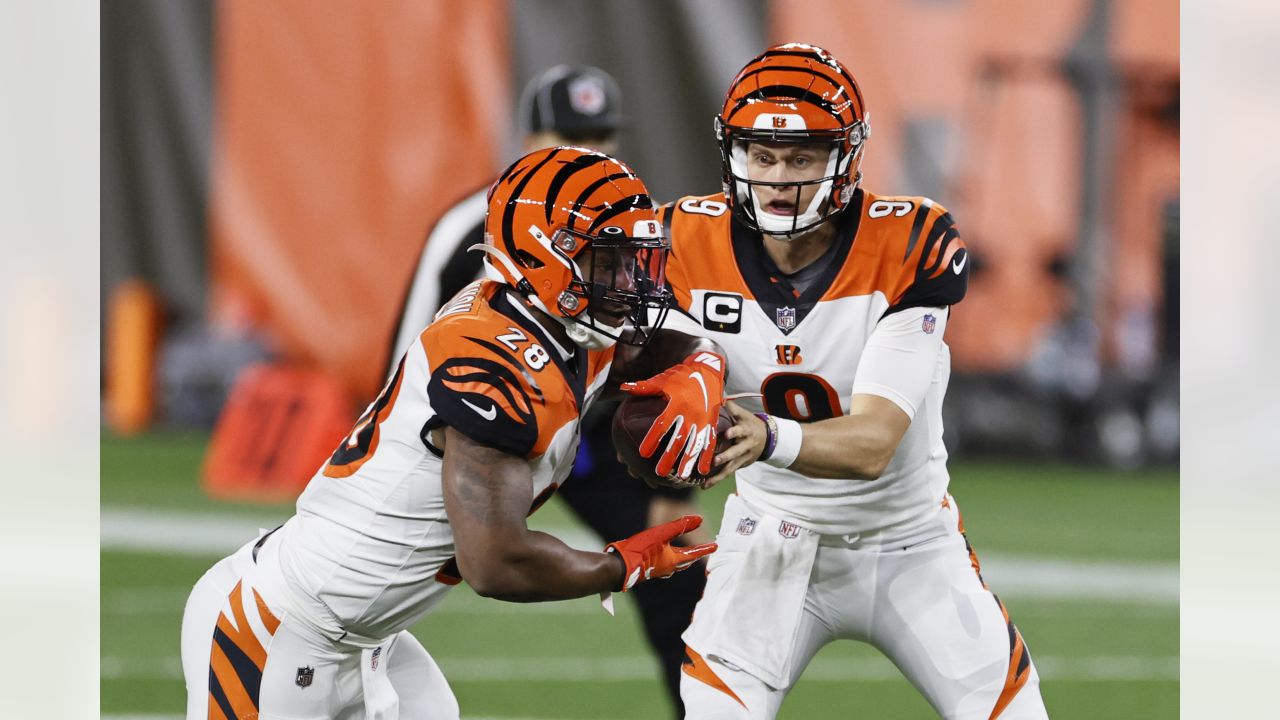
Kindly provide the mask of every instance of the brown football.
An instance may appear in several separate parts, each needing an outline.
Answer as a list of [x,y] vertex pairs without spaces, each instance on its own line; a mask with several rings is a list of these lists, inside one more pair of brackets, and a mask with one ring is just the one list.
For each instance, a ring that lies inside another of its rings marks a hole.
[[[689,484],[656,475],[655,467],[665,445],[664,439],[650,459],[640,456],[639,446],[655,420],[665,407],[667,400],[662,396],[636,396],[628,395],[616,410],[612,424],[612,438],[619,455],[630,470],[651,486],[685,487],[707,478],[695,470]],[[733,419],[727,408],[722,405],[717,426],[718,442],[733,424]]]

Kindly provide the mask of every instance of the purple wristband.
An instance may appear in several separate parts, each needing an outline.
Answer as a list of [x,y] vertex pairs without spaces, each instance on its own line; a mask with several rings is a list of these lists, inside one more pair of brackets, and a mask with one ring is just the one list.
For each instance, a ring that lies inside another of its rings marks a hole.
[[758,460],[763,461],[771,457],[776,448],[777,440],[777,430],[776,425],[772,417],[765,413],[755,413],[756,417],[760,418],[765,423],[766,429],[766,445]]

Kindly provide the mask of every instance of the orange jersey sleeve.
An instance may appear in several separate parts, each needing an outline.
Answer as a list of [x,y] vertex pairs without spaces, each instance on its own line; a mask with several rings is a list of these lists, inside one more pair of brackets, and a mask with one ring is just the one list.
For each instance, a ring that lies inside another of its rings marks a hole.
[[845,282],[859,287],[841,288],[841,294],[859,294],[872,291],[882,292],[890,302],[889,313],[913,307],[955,305],[966,294],[969,268],[968,252],[951,215],[940,205],[923,197],[879,196],[865,193],[860,209],[857,234],[849,259],[849,263],[875,270],[865,274],[850,274]]
[[665,272],[667,285],[674,297],[679,308],[688,313],[691,300],[688,274],[683,262],[674,250],[674,235],[672,229],[672,224],[674,212],[674,203],[669,203],[660,207],[658,211],[659,219],[663,224],[666,237],[672,242],[673,246],[672,252],[668,254],[668,260]]
[[950,213],[940,205],[934,203],[922,204],[915,214],[903,254],[905,275],[909,280],[904,289],[892,299],[893,303],[888,313],[913,307],[950,306],[960,302],[966,293],[969,273],[968,250]]
[[668,283],[681,308],[689,313],[693,290],[697,288],[731,289],[750,298],[750,291],[732,259],[731,215],[722,192],[714,195],[685,197],[660,209],[660,215],[672,244],[672,248],[667,270]]
[[487,300],[495,289],[483,287],[472,308],[458,308],[453,314],[439,317],[421,336],[431,373],[426,390],[433,414],[427,428],[448,425],[477,442],[524,458],[534,457],[545,451],[556,431],[576,418],[580,402],[571,383],[566,381],[562,364],[550,355],[555,349],[547,349],[532,330],[489,307]]

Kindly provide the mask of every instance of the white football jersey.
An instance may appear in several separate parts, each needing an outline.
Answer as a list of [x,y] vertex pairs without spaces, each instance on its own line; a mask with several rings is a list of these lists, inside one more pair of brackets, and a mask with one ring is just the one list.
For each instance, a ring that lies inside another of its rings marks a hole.
[[[860,190],[838,222],[837,239],[821,275],[804,289],[794,288],[765,255],[759,235],[732,219],[723,195],[684,198],[663,209],[662,216],[674,245],[666,274],[685,316],[672,312],[667,327],[710,337],[726,351],[729,370],[726,394],[757,393],[761,396],[740,401],[749,409],[808,423],[847,414],[854,393],[880,394],[901,406],[913,419],[887,470],[876,480],[815,479],[758,462],[737,472],[737,491],[752,504],[823,534],[855,535],[872,542],[878,537],[901,537],[936,514],[947,491],[946,451],[942,441],[941,405],[949,377],[949,353],[941,340],[950,306],[963,298],[967,282],[967,252],[950,216],[941,206],[920,197],[880,197]],[[882,322],[893,332],[916,332],[929,336],[932,356],[915,359],[914,366],[933,376],[918,384],[922,397],[907,398],[878,372],[859,367],[869,340]]]
[[598,352],[580,350],[567,362],[541,327],[500,284],[485,280],[470,284],[438,312],[435,320],[409,348],[386,386],[299,497],[296,514],[272,538],[291,607],[330,635],[375,642],[410,626],[428,612],[460,578],[455,558],[454,541],[442,494],[442,453],[430,443],[431,430],[447,425],[484,444],[527,458],[533,477],[530,513],[547,500],[569,473],[577,450],[579,417],[600,390],[613,358],[613,348]]

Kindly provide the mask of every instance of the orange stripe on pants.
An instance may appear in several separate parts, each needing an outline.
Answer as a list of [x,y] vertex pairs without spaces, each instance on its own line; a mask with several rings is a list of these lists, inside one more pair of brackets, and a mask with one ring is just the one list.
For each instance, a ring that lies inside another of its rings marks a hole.
[[705,660],[692,648],[686,647],[687,659],[682,666],[682,671],[687,675],[713,688],[725,693],[746,709],[746,705],[728,686],[722,679],[718,677]]
[[[220,647],[214,642],[211,654],[210,665],[217,680],[235,715],[235,720],[257,717],[258,710],[256,698],[251,698],[244,685],[239,675]],[[212,717],[214,711],[219,709],[215,699],[211,695],[210,702],[210,713]]]
[[[243,602],[242,582],[238,582],[228,596],[231,607],[231,618],[225,611],[219,615],[215,628],[210,654],[209,693],[208,714],[211,719],[240,720],[256,720],[259,711],[258,704],[262,676],[267,657],[266,649],[249,624]],[[280,623],[257,592],[253,589],[254,607],[268,633],[273,635]],[[227,717],[229,711],[233,717]]]
[[1003,603],[996,596],[996,601],[1009,628],[1011,639],[1009,666],[1004,687],[988,720],[996,720],[1017,694],[1026,684],[1030,676],[1031,665],[1028,650],[1020,633],[1013,624]]

